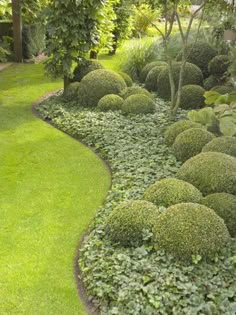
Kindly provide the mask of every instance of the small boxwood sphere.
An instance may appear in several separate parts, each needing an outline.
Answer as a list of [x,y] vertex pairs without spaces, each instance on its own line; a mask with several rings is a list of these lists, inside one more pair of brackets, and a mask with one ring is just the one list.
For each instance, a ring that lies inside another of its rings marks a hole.
[[162,64],[164,65],[167,63],[160,61],[156,61],[149,63],[146,65],[144,67],[141,71],[140,76],[140,82],[143,83],[145,82],[147,76],[151,69],[155,68],[154,67],[162,65]]
[[152,99],[145,95],[139,94],[135,95],[132,95],[130,96],[126,99],[125,100],[122,106],[122,112],[126,114],[132,113],[133,114],[144,114],[153,113],[155,110],[155,104]]
[[189,120],[181,120],[175,123],[174,123],[168,127],[165,133],[165,143],[169,146],[171,146],[174,142],[177,136],[184,131],[191,128],[201,128],[201,124],[196,123]]
[[154,238],[157,249],[161,248],[171,253],[181,259],[191,260],[193,255],[200,255],[204,258],[213,257],[223,249],[226,244],[230,239],[229,233],[223,220],[211,209],[206,207],[206,206],[194,203],[180,203],[170,207],[165,211],[161,213],[154,227]]
[[219,55],[217,56],[216,56],[210,61],[208,65],[208,69],[210,74],[215,76],[217,77],[221,77],[223,76],[226,71],[227,73],[228,68],[230,64],[230,60],[229,56],[225,55]]
[[[183,77],[183,86],[186,85],[193,84],[200,85],[200,87],[203,83],[203,76],[201,70],[195,65],[190,63],[186,63],[184,72]],[[160,73],[157,80],[158,93],[161,97],[165,99],[169,99],[171,95],[171,89],[169,79],[169,72],[168,67],[165,67]],[[177,86],[179,82],[179,75],[182,63],[181,62],[177,62],[173,64],[173,75],[175,86]]]
[[184,109],[196,109],[204,107],[205,103],[205,100],[204,95],[205,91],[201,86],[197,85],[186,85],[182,87],[182,88],[181,100],[180,107]]
[[131,87],[133,84],[133,82],[131,78],[127,73],[123,72],[118,72],[118,73],[124,80],[127,86],[127,87]]
[[146,89],[150,91],[156,92],[157,90],[157,80],[160,73],[165,67],[166,69],[166,65],[160,65],[153,68],[149,71],[147,77],[146,75],[145,85]]
[[77,93],[79,86],[80,83],[78,82],[72,82],[74,83],[70,83],[68,87],[67,87],[65,91],[64,89],[64,93],[63,95],[66,100],[72,100],[77,99]]
[[168,207],[172,205],[184,202],[189,202],[198,203],[202,199],[202,195],[200,191],[192,185],[184,181],[173,178],[162,179],[162,180],[158,181],[149,187],[144,194],[144,199],[151,202],[157,206],[161,206]]
[[100,110],[105,112],[106,111],[113,110],[111,111],[117,110],[121,110],[122,105],[124,101],[120,96],[114,94],[110,94],[108,95],[104,95],[106,96],[102,97],[98,103],[98,104],[97,108]]
[[236,237],[236,196],[232,195],[233,194],[221,193],[215,193],[217,194],[212,194],[207,196],[201,200],[201,203],[206,206],[214,210],[224,221],[232,237]]
[[219,152],[236,157],[236,139],[235,137],[225,136],[223,137],[218,137],[214,139],[208,143],[203,147],[202,152]]
[[133,87],[129,87],[125,89],[124,89],[120,95],[123,99],[125,99],[132,95],[135,95],[140,94],[145,95],[151,98],[152,98],[151,92],[150,94],[146,89],[139,86],[131,86]]
[[181,133],[177,136],[173,145],[173,150],[175,157],[176,155],[177,160],[184,162],[190,158],[200,153],[201,152],[203,147],[209,142],[215,138],[213,134],[202,128],[193,128],[186,130]]
[[120,75],[113,71],[109,70],[96,70],[87,74],[81,81],[78,90],[78,100],[81,106],[88,107],[95,107],[103,96],[110,94],[118,94],[127,87],[124,80]]
[[217,92],[223,95],[226,94],[233,92],[235,90],[234,87],[227,85],[223,85],[225,86],[214,86],[216,87],[212,88],[212,92],[213,91]]
[[123,246],[138,246],[142,244],[143,240],[143,231],[147,230],[151,231],[154,223],[159,215],[160,213],[157,207],[151,203],[143,200],[137,200],[135,201],[129,201],[125,202],[118,206],[112,211],[107,220],[105,229],[107,235],[112,242],[119,243]]
[[80,82],[84,76],[88,74],[90,72],[96,70],[105,68],[96,60],[86,60],[78,64],[74,70],[73,75],[73,82],[78,81],[76,82]]
[[184,163],[180,168],[177,173],[177,178],[181,179],[190,183],[196,187],[205,195],[223,192],[230,193],[236,195],[236,158],[222,153],[216,152],[204,152],[193,157]]
[[220,80],[216,77],[212,75],[209,76],[209,77],[204,80],[204,85],[203,85],[205,90],[208,91],[215,87],[216,85],[217,87],[220,83]]

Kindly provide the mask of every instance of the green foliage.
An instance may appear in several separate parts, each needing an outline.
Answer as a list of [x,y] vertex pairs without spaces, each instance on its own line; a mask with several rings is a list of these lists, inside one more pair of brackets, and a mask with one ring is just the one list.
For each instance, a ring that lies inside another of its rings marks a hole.
[[[194,64],[186,63],[186,64],[183,76],[183,86],[191,84],[202,85],[203,81],[203,78],[201,70],[195,65]],[[158,93],[161,97],[165,99],[169,99],[171,94],[171,91],[169,79],[169,69],[167,68],[161,71],[157,81],[158,91]],[[173,64],[173,75],[175,86],[177,87],[179,80],[179,75],[182,62],[177,62]]]
[[152,94],[147,91],[146,89],[139,86],[131,86],[133,87],[128,87],[128,88],[122,91],[121,96],[125,99],[132,95],[140,94],[148,96],[150,98],[152,98]]
[[133,84],[133,82],[131,78],[127,73],[123,72],[118,72],[118,73],[124,80],[127,86],[127,87],[131,87]]
[[193,109],[200,108],[204,107],[205,103],[205,100],[204,95],[205,91],[201,86],[195,85],[186,85],[182,87],[181,96],[181,100],[180,107],[184,109]]
[[108,70],[99,69],[91,72],[86,75],[81,81],[78,90],[78,100],[81,106],[86,107],[95,107],[103,96],[110,94],[119,94],[122,90],[126,88],[125,82],[121,76],[114,71]]
[[23,55],[25,59],[30,59],[37,56],[44,51],[46,42],[46,37],[45,26],[41,24],[35,24],[33,25],[24,25],[22,34],[23,44]]
[[114,94],[110,94],[108,95],[104,95],[106,96],[102,97],[98,103],[97,108],[100,110],[105,112],[106,111],[113,110],[111,111],[117,110],[121,110],[122,105],[124,101],[120,96]]
[[155,220],[157,220],[160,213],[157,207],[148,201],[140,200],[134,201],[127,201],[118,206],[113,210],[109,216],[107,221],[105,230],[107,235],[112,242],[120,244],[124,246],[139,246],[143,244],[146,236],[148,232],[150,233],[153,227]]
[[153,68],[149,71],[145,81],[145,86],[149,91],[153,91],[156,92],[158,88],[157,85],[157,80],[159,75],[162,70],[166,68],[166,65],[164,64],[162,65],[160,65]]
[[153,23],[155,22],[157,18],[157,14],[156,10],[153,10],[149,5],[145,4],[141,4],[138,8],[138,9],[135,10],[133,18],[134,20],[133,24],[134,28],[135,35],[138,37],[146,35],[148,27]]
[[224,137],[218,137],[214,139],[207,144],[203,147],[202,152],[219,152],[224,153],[228,155],[234,156],[236,159],[236,138],[234,137],[226,136]]
[[200,128],[201,126],[201,124],[199,123],[193,122],[189,120],[181,120],[174,123],[170,126],[167,129],[165,133],[165,143],[169,146],[171,146],[174,142],[177,136],[184,131],[191,128]]
[[202,196],[201,192],[196,188],[192,185],[184,181],[173,178],[167,178],[156,182],[147,189],[144,194],[144,199],[154,204],[159,207],[163,206],[164,207],[168,207],[179,203],[186,202],[190,202],[197,203],[201,200]]
[[236,194],[236,158],[222,153],[216,152],[205,152],[193,157],[184,163],[181,167],[177,173],[177,178],[181,179],[190,183],[196,187],[205,195],[213,193],[224,192],[229,193]]
[[7,62],[10,58],[12,54],[11,50],[12,38],[11,38],[7,36],[3,36],[2,40],[1,38],[0,41],[0,62]]
[[201,200],[201,203],[210,208],[214,210],[224,221],[232,237],[236,237],[236,196],[230,194],[224,193],[215,193],[217,194],[212,194],[207,196]]
[[66,100],[71,101],[75,100],[76,99],[77,99],[78,90],[79,86],[79,82],[72,82],[74,83],[70,83],[70,84],[64,92],[63,96]]
[[184,162],[194,156],[200,153],[201,153],[203,147],[209,142],[214,139],[214,135],[206,130],[205,130],[201,128],[191,128],[184,131],[177,136],[174,143],[172,148],[173,148],[174,155],[176,156],[177,160]]
[[211,89],[220,84],[219,79],[216,77],[212,75],[209,76],[209,77],[204,80],[204,89],[207,91],[211,90]]
[[77,81],[80,82],[84,76],[88,74],[89,72],[100,69],[103,69],[103,67],[99,61],[95,60],[87,60],[83,59],[79,61],[73,72],[73,81]]
[[132,95],[125,99],[124,103],[122,105],[122,112],[126,114],[144,114],[153,113],[155,110],[155,104],[153,100],[149,97],[145,95],[141,94],[135,94],[137,95]]
[[206,107],[197,111],[195,110],[188,112],[187,117],[193,122],[198,123],[205,127],[208,130],[215,133],[219,133],[219,124],[216,115],[214,111],[211,107]]
[[214,87],[213,86],[212,91],[213,91],[217,92],[223,95],[223,94],[232,93],[230,92],[234,91],[234,87],[227,85],[218,85]]
[[213,257],[222,250],[229,240],[229,233],[223,221],[213,210],[206,207],[206,206],[195,203],[181,203],[172,206],[162,213],[159,217],[154,227],[154,238],[156,242],[156,249],[162,248],[182,259],[186,259],[191,261],[193,256],[199,255],[202,257]]
[[153,62],[146,64],[141,71],[140,76],[140,81],[141,83],[145,83],[146,78],[149,72],[154,68],[158,66],[160,66],[160,64],[165,64],[164,62],[158,61],[153,61]]
[[230,59],[228,55],[217,55],[209,62],[208,66],[208,70],[211,75],[221,78],[227,71],[230,64]]

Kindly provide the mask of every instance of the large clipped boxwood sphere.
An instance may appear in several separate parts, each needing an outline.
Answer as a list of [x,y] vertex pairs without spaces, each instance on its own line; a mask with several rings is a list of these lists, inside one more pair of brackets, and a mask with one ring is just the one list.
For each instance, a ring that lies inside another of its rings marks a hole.
[[215,76],[218,77],[222,77],[226,71],[227,71],[230,64],[230,60],[229,56],[225,55],[219,55],[217,56],[216,56],[210,61],[208,65],[208,69],[210,74]]
[[113,110],[111,111],[117,110],[121,110],[122,105],[124,101],[120,96],[113,94],[109,94],[111,95],[106,95],[99,100],[97,108],[102,111],[106,111]]
[[180,203],[170,207],[159,216],[154,227],[154,239],[157,249],[161,248],[171,253],[181,259],[191,260],[193,255],[200,255],[205,258],[213,257],[224,248],[225,244],[229,241],[230,237],[226,226],[221,218],[211,209],[206,207],[206,206],[194,203]]
[[[205,77],[207,77],[209,73],[208,70],[208,65],[211,60],[217,55],[217,52],[212,46],[205,42],[204,42],[199,41],[194,44],[194,47],[191,43],[188,48],[186,53],[188,57],[187,56],[187,61],[197,66],[201,69],[204,76]],[[180,60],[182,54],[178,55],[178,60]]]
[[157,206],[161,206],[168,207],[172,205],[184,202],[189,202],[198,203],[202,199],[202,195],[200,191],[192,185],[184,181],[173,178],[162,179],[162,180],[158,181],[149,187],[144,194],[144,199],[151,202]]
[[132,95],[135,95],[140,94],[145,95],[151,98],[152,98],[151,92],[150,94],[146,89],[139,86],[131,86],[133,87],[129,87],[125,89],[124,89],[120,95],[123,99],[125,99]]
[[145,81],[145,86],[147,89],[147,90],[156,92],[157,90],[157,80],[160,73],[165,67],[166,69],[166,65],[160,65],[151,69],[148,74]]
[[99,69],[103,69],[103,66],[96,60],[86,60],[78,64],[74,70],[73,75],[73,81],[77,81],[80,82],[84,76],[88,74],[90,72]]
[[[195,65],[190,63],[186,63],[184,72],[183,77],[183,86],[186,85],[193,84],[202,86],[203,82],[203,76],[201,70]],[[165,67],[160,73],[157,80],[158,93],[161,97],[165,99],[169,99],[171,95],[171,89],[169,79],[169,72],[168,67]],[[179,76],[182,62],[177,62],[173,64],[173,75],[175,86],[178,86],[179,80]]]
[[177,160],[184,162],[190,158],[200,153],[201,152],[203,147],[209,142],[215,138],[215,136],[211,133],[206,130],[199,128],[193,128],[186,130],[179,134],[176,138],[172,148],[173,148],[174,154],[176,156]]
[[201,200],[201,203],[210,208],[214,210],[224,221],[232,237],[236,237],[236,196],[230,194],[224,193],[215,193],[217,194],[212,194],[207,196]]
[[216,85],[217,87],[220,83],[220,80],[216,77],[212,75],[209,76],[209,77],[204,80],[204,84],[203,85],[205,90],[208,91],[215,87]]
[[77,99],[77,94],[80,83],[78,82],[73,82],[72,84],[71,82],[64,92],[63,96],[67,101],[72,100]]
[[126,114],[132,113],[133,114],[144,114],[153,113],[155,110],[155,104],[152,99],[145,95],[139,94],[135,95],[132,95],[130,96],[126,99],[125,100],[122,106],[122,112]]
[[153,225],[160,213],[157,207],[151,203],[146,201],[140,200],[132,201],[125,202],[118,206],[112,211],[107,220],[106,225],[106,231],[107,235],[112,242],[119,243],[123,246],[141,245],[143,241],[143,232],[146,230],[152,230]]
[[214,139],[208,143],[203,147],[202,152],[219,152],[224,153],[228,155],[234,156],[236,159],[236,138],[234,137],[226,136],[224,137],[219,137]]
[[103,96],[110,94],[118,94],[127,87],[124,80],[120,75],[113,71],[109,70],[95,70],[86,75],[81,81],[78,90],[78,100],[81,106],[88,107],[95,107]]
[[236,195],[236,158],[222,153],[216,152],[203,152],[185,162],[180,168],[177,173],[177,178],[181,179],[190,183],[196,187],[205,195],[216,193],[224,192],[229,193]]
[[131,78],[127,73],[123,72],[118,72],[118,73],[124,80],[127,86],[127,87],[131,87],[133,84],[133,82]]
[[204,107],[205,103],[205,100],[204,95],[205,91],[201,86],[197,85],[186,85],[182,87],[182,88],[181,100],[180,107],[184,109],[196,109]]
[[147,76],[151,69],[152,69],[157,66],[160,66],[162,64],[167,64],[164,62],[159,61],[156,61],[149,63],[146,65],[144,67],[141,71],[140,76],[140,82],[143,83],[145,82]]

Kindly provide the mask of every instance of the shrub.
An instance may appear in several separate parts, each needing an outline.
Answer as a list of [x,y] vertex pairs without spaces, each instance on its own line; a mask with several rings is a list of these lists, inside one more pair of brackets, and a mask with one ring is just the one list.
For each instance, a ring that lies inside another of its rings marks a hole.
[[95,107],[103,96],[110,94],[118,94],[127,87],[126,86],[125,82],[121,76],[113,71],[100,69],[91,72],[86,75],[81,81],[78,90],[78,99],[81,106],[88,107]]
[[71,79],[75,82],[76,81],[80,82],[84,76],[91,72],[95,70],[102,69],[103,69],[103,66],[96,60],[86,60],[79,62],[79,63],[75,68],[73,74],[73,79]]
[[154,227],[154,241],[155,239],[157,249],[162,248],[182,259],[192,260],[191,259],[193,255],[200,255],[203,257],[212,257],[223,249],[227,241],[229,241],[229,233],[223,221],[213,210],[206,207],[206,206],[194,203],[180,203],[170,207],[160,215]]
[[139,94],[135,95],[132,95],[130,96],[126,99],[125,100],[122,106],[122,112],[126,114],[132,113],[133,114],[142,114],[153,113],[155,110],[155,104],[152,99],[145,95]]
[[203,85],[205,90],[208,91],[215,87],[215,86],[219,85],[220,82],[219,79],[212,75],[209,76],[209,77],[204,80],[204,85]]
[[118,206],[112,211],[107,220],[106,225],[106,231],[107,235],[112,242],[119,243],[123,246],[141,245],[143,241],[145,231],[152,230],[153,225],[157,217],[160,214],[157,207],[151,203],[146,201],[140,200],[132,201],[125,202]]
[[236,196],[232,195],[233,194],[221,193],[215,193],[217,194],[212,194],[207,196],[201,200],[201,203],[206,206],[214,210],[224,221],[232,237],[236,237]]
[[224,192],[234,194],[236,194],[236,158],[222,153],[216,152],[203,152],[185,162],[180,168],[177,173],[177,178],[184,180],[192,184],[196,187],[205,195],[213,193]]
[[24,25],[22,32],[22,41],[23,55],[24,59],[30,59],[37,56],[44,51],[44,50],[46,46],[46,35],[45,26],[41,24],[37,24],[33,25]]
[[203,147],[202,152],[219,152],[236,157],[236,138],[234,137],[227,136],[223,137],[219,137],[214,139],[208,143]]
[[131,87],[133,84],[133,82],[131,78],[127,73],[123,72],[118,72],[118,73],[124,80],[127,86],[127,87]]
[[72,100],[72,101],[77,98],[77,96],[79,85],[81,83],[77,82],[72,82],[74,83],[70,83],[66,90],[64,92],[63,96],[67,101]]
[[184,109],[194,109],[203,107],[205,104],[205,100],[204,95],[205,91],[201,86],[195,85],[186,85],[182,87],[182,89],[181,102],[180,107]]
[[[196,66],[194,64],[186,63],[186,64],[183,77],[183,86],[191,84],[202,85],[203,81],[203,78],[201,70]],[[171,91],[169,79],[169,71],[167,66],[166,68],[161,71],[157,79],[158,93],[161,97],[165,99],[169,99],[171,94]],[[179,80],[179,75],[181,66],[181,62],[177,62],[173,64],[173,75],[175,84],[177,87]]]
[[145,95],[151,98],[152,98],[152,95],[144,88],[137,86],[131,86],[133,87],[128,87],[128,88],[123,90],[121,94],[120,94],[123,99],[125,99],[132,95],[135,95],[140,94]]
[[149,187],[144,194],[144,199],[151,202],[157,206],[161,206],[168,207],[172,205],[184,202],[190,202],[197,203],[201,200],[202,196],[201,192],[196,188],[192,185],[184,181],[173,178],[161,179],[163,180],[158,181]]
[[140,74],[140,82],[143,83],[144,83],[149,72],[154,68],[163,64],[166,64],[163,62],[159,61],[156,61],[149,63],[143,67],[143,68]]
[[153,91],[156,92],[158,87],[157,86],[157,80],[160,73],[165,67],[166,69],[166,65],[160,65],[151,69],[148,74],[145,81],[145,86],[149,91]]
[[225,55],[217,55],[219,56],[215,56],[209,63],[208,66],[208,70],[210,74],[215,76],[217,77],[221,77],[223,76],[226,71],[227,73],[228,68],[230,64],[230,60],[229,56]]
[[184,131],[191,128],[201,128],[201,124],[187,120],[181,120],[177,122],[168,127],[165,133],[165,143],[169,146],[171,146],[174,142],[177,136]]
[[212,91],[214,91],[219,93],[223,95],[228,93],[232,93],[230,92],[234,91],[234,87],[226,85],[222,86],[215,86],[213,89],[212,87]]
[[173,145],[174,156],[175,155],[177,159],[178,160],[184,162],[190,158],[200,153],[201,152],[203,147],[214,138],[214,135],[206,130],[202,128],[193,128],[186,130],[181,133],[177,136]]
[[97,106],[99,110],[104,111],[112,110],[112,111],[116,110],[120,110],[124,101],[120,96],[114,94],[110,94],[108,95],[104,95],[106,96],[102,97],[98,103],[98,106]]

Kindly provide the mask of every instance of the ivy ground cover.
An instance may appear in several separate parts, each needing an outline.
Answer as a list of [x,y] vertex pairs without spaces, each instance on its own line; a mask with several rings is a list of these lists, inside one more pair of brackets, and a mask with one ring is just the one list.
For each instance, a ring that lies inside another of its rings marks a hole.
[[110,184],[109,172],[101,160],[96,157],[88,148],[40,120],[32,115],[31,106],[34,101],[44,94],[60,87],[60,83],[51,81],[43,75],[44,70],[42,65],[17,65],[0,72],[0,141],[1,145],[0,156],[1,161],[0,172],[1,179],[0,188],[0,314],[52,314],[74,314],[83,315],[87,312],[78,297],[74,275],[74,261],[78,242],[91,219],[94,215],[98,206],[102,203]]

